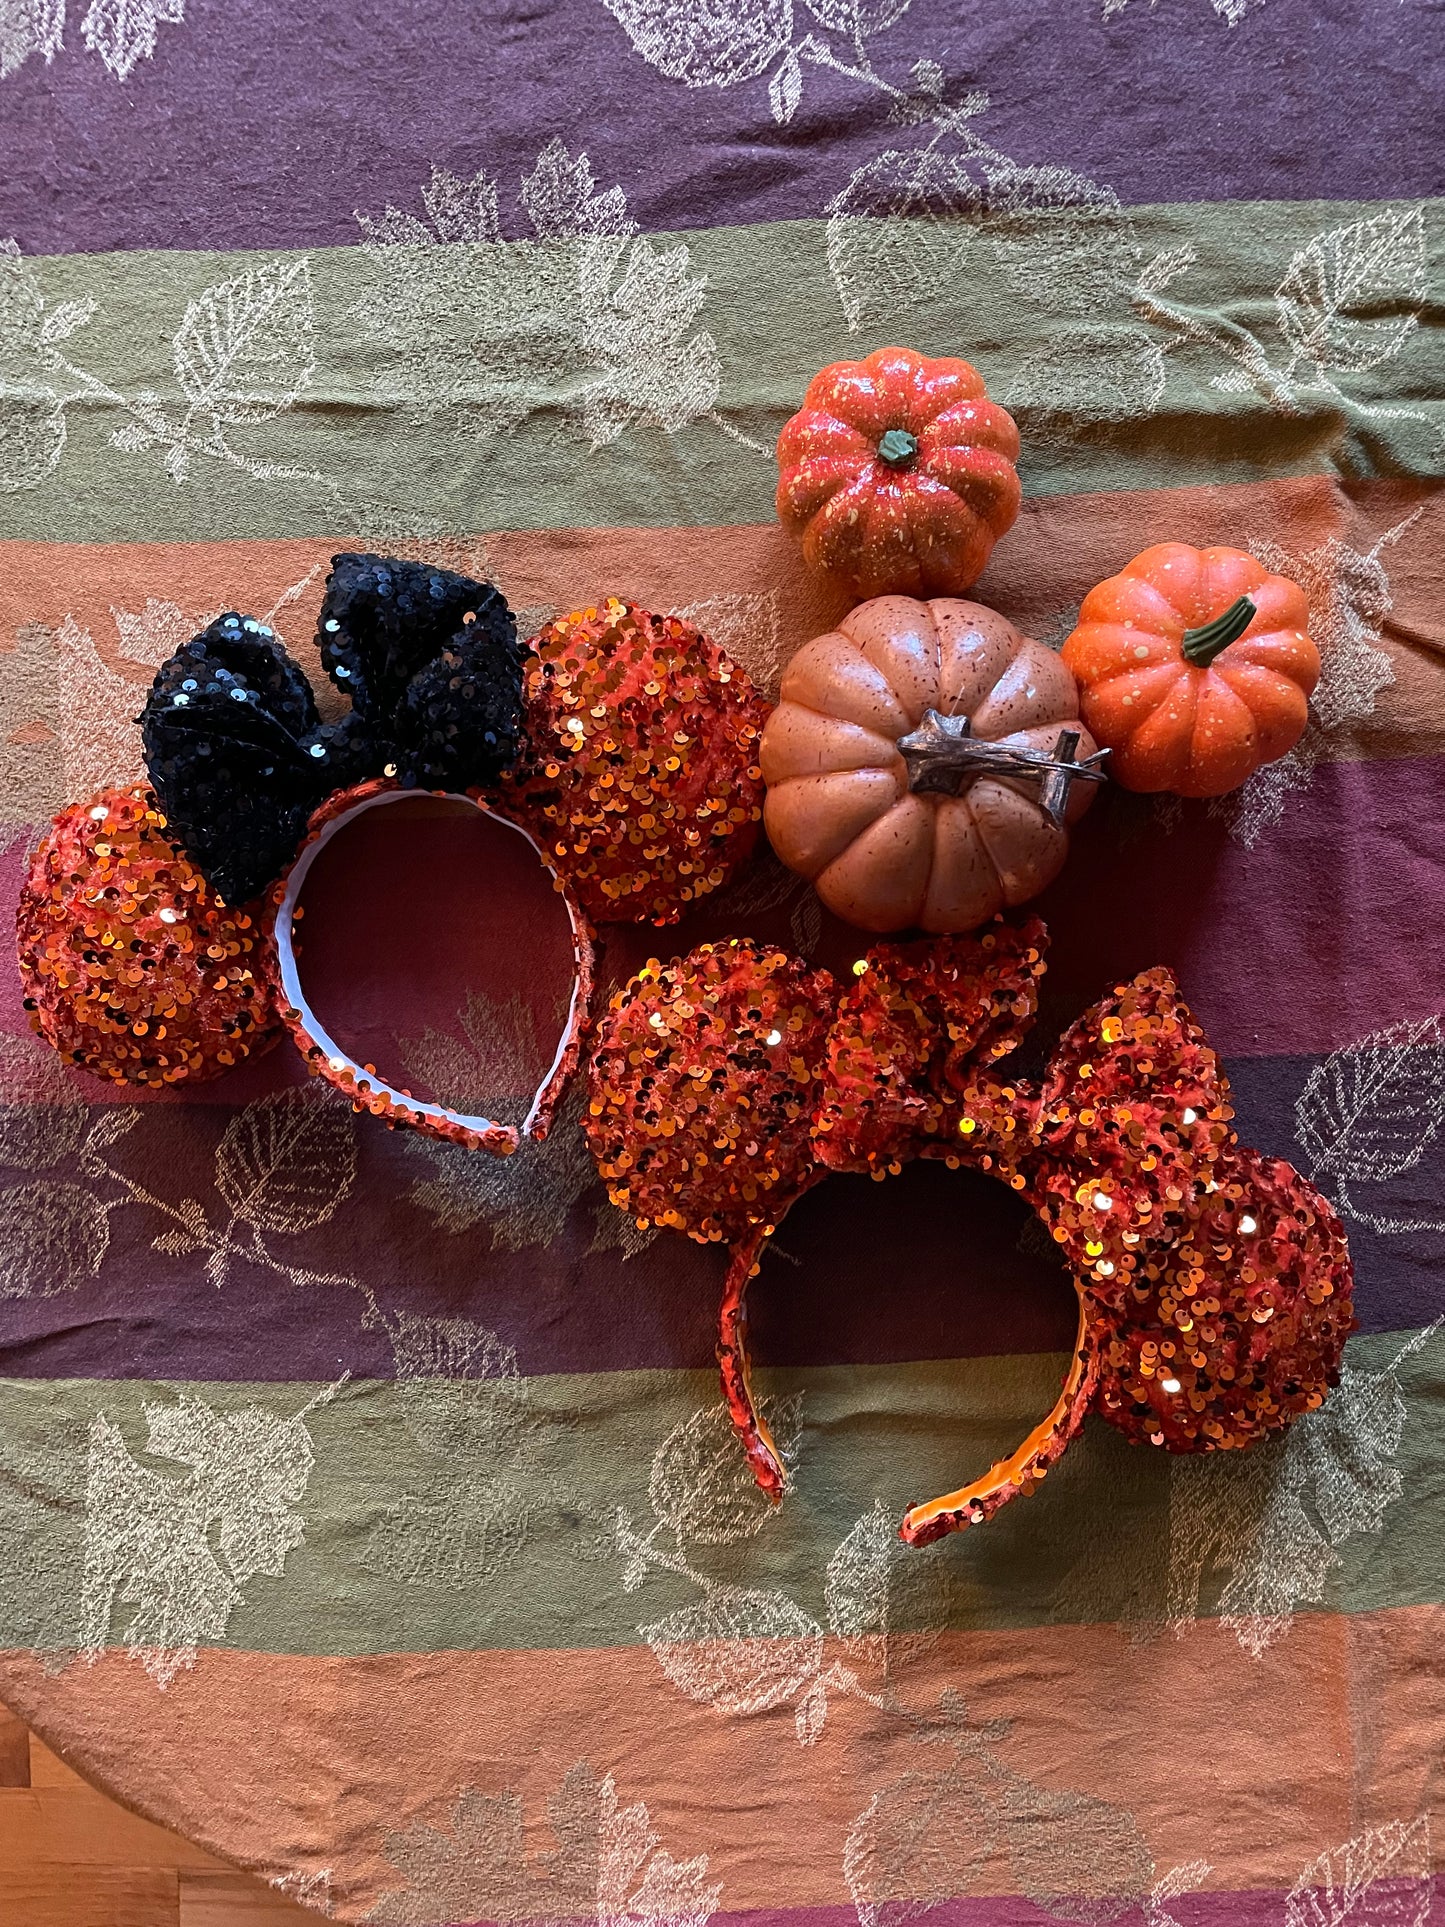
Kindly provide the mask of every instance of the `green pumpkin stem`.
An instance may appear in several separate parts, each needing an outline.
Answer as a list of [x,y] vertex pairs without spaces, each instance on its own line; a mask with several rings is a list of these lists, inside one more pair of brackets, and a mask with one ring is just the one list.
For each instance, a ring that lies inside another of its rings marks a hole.
[[1257,613],[1255,603],[1247,596],[1241,596],[1223,612],[1204,625],[1186,630],[1181,647],[1184,659],[1194,666],[1206,669],[1226,647],[1243,635]]
[[917,437],[908,430],[890,427],[882,436],[877,448],[877,458],[890,468],[901,469],[909,467],[916,457],[919,445]]

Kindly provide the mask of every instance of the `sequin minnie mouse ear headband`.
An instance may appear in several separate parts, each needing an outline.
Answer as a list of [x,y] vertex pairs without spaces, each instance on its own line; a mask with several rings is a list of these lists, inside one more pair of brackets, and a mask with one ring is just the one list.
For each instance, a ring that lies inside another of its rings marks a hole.
[[717,1346],[728,1407],[760,1488],[777,1500],[788,1476],[751,1393],[745,1299],[764,1247],[795,1200],[832,1170],[888,1175],[916,1156],[989,1171],[1032,1204],[1071,1269],[1080,1312],[1076,1346],[1058,1401],[1014,1451],[962,1488],[907,1511],[900,1533],[915,1545],[988,1518],[1015,1495],[1034,1489],[1094,1409],[1130,1438],[1186,1453],[1245,1447],[1319,1405],[1336,1380],[1352,1322],[1352,1266],[1333,1210],[1290,1166],[1237,1143],[1224,1075],[1166,970],[1153,970],[1116,989],[1070,1028],[1037,1088],[1000,1069],[1033,1020],[1046,936],[1036,919],[972,936],[874,948],[843,995],[827,973],[749,941],[703,947],[665,967],[652,963],[616,996],[599,1026],[583,1127],[614,1202],[640,1219],[732,1244]]
[[315,1073],[385,1120],[503,1153],[517,1145],[518,1130],[411,1096],[341,1049],[303,994],[294,925],[305,876],[322,848],[363,814],[413,795],[443,795],[486,811],[527,839],[568,906],[576,971],[567,1025],[521,1133],[541,1137],[579,1054],[593,987],[593,923],[670,920],[728,880],[752,849],[763,792],[755,755],[766,707],[744,672],[688,623],[612,599],[549,624],[524,647],[504,598],[491,586],[420,564],[349,553],[335,558],[316,631],[321,663],[352,704],[338,722],[323,723],[309,682],[266,625],[234,613],[220,617],[161,668],[140,721],[151,787],[109,791],[63,811],[35,854],[17,916],[18,959],[33,1025],[72,1063],[117,1082],[161,1085],[218,1075],[289,1030]]

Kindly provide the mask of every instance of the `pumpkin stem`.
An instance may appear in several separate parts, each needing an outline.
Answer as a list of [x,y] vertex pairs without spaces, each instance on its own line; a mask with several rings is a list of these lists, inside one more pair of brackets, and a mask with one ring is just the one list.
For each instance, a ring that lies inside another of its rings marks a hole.
[[973,737],[968,716],[949,716],[929,708],[918,728],[898,740],[898,748],[906,764],[910,791],[959,794],[980,776],[987,775],[1038,780],[1040,808],[1057,827],[1062,825],[1074,780],[1102,783],[1107,779],[1101,766],[1109,751],[1096,749],[1088,758],[1078,759],[1079,730],[1061,729],[1052,754],[1021,745],[1006,744]]
[[1184,659],[1194,666],[1206,669],[1224,649],[1244,634],[1257,613],[1255,603],[1247,596],[1241,596],[1223,612],[1204,625],[1186,630],[1181,647]]
[[877,448],[877,458],[890,468],[903,469],[911,466],[917,454],[919,445],[917,437],[908,430],[890,427],[881,438]]

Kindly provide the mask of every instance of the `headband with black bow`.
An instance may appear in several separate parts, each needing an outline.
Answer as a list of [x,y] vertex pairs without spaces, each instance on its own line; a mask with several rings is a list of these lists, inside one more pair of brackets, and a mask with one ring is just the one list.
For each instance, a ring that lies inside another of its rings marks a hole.
[[322,724],[310,682],[265,624],[234,612],[223,615],[169,659],[156,678],[141,717],[146,768],[172,835],[226,903],[248,902],[278,876],[295,853],[313,810],[336,790],[370,778],[393,775],[406,788],[465,790],[490,786],[513,764],[522,740],[524,657],[511,610],[497,588],[427,564],[349,553],[335,556],[319,618],[317,641],[324,669],[353,706],[337,723]]

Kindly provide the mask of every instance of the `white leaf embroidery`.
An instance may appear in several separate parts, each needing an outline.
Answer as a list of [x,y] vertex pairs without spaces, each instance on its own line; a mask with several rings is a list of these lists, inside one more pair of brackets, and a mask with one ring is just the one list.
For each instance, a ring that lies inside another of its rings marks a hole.
[[1295,1106],[1297,1137],[1311,1155],[1314,1170],[1357,1181],[1384,1181],[1414,1167],[1435,1138],[1445,1117],[1445,1031],[1436,1017],[1389,1024],[1353,1046],[1338,1050],[1313,1070]]
[[769,83],[769,100],[774,119],[783,125],[791,121],[801,99],[802,89],[802,70],[796,51],[790,47]]
[[133,1607],[122,1638],[163,1690],[193,1660],[198,1644],[222,1640],[248,1580],[259,1574],[280,1577],[288,1555],[305,1537],[297,1506],[305,1493],[315,1456],[305,1418],[335,1393],[330,1387],[300,1413],[288,1419],[254,1405],[222,1415],[189,1394],[173,1405],[147,1404],[147,1452],[190,1468],[187,1476],[175,1476],[138,1463],[111,1417],[100,1412],[91,1425],[87,1485],[83,1612],[85,1653],[94,1659],[107,1647],[117,1605]]
[[1423,302],[1428,291],[1423,213],[1417,208],[1389,209],[1376,217],[1355,221],[1321,233],[1295,255],[1275,295],[1280,324],[1296,353],[1321,369],[1357,372],[1373,369],[1398,354],[1419,320],[1416,311],[1397,312],[1408,304]]
[[181,24],[184,19],[184,0],[91,0],[81,26],[86,47],[99,54],[106,67],[122,82],[127,79],[138,61],[153,57],[160,24]]
[[644,1803],[622,1807],[612,1775],[601,1780],[586,1761],[577,1762],[547,1804],[556,1847],[535,1861],[527,1855],[520,1797],[510,1792],[488,1797],[468,1787],[457,1800],[445,1829],[416,1824],[386,1837],[385,1855],[407,1884],[384,1894],[366,1918],[411,1927],[438,1920],[482,1917],[500,1922],[591,1920],[599,1927],[705,1927],[721,1896],[721,1886],[707,1883],[708,1860],[705,1854],[679,1862],[663,1847]]
[[639,419],[653,421],[672,434],[717,404],[721,377],[716,345],[708,332],[687,333],[701,309],[706,293],[706,279],[691,272],[689,250],[682,244],[662,249],[648,238],[633,239],[621,279],[612,285],[614,248],[595,241],[584,246],[582,264],[583,346],[600,373],[587,385],[584,422],[595,448],[608,445]]
[[0,493],[39,487],[61,459],[67,439],[66,412],[49,389],[40,387],[20,387],[0,379]]
[[729,1715],[754,1714],[793,1699],[811,1683],[821,1667],[823,1630],[784,1593],[709,1583],[704,1599],[639,1629],[669,1679],[691,1697]]
[[70,1290],[98,1274],[110,1243],[108,1209],[86,1188],[70,1182],[42,1179],[0,1192],[0,1297],[43,1297]]
[[1146,1927],[1180,1927],[1180,1923],[1166,1905],[1168,1901],[1199,1888],[1212,1870],[1211,1862],[1196,1860],[1178,1865],[1158,1880],[1143,1901],[1142,1906]]
[[826,1683],[820,1679],[815,1682],[798,1702],[795,1711],[795,1727],[798,1744],[811,1747],[820,1738],[826,1721],[828,1700]]
[[227,424],[257,423],[288,409],[310,382],[314,369],[312,293],[307,258],[291,262],[276,260],[212,287],[190,302],[173,344],[176,375],[193,412]]
[[[772,1514],[773,1508],[758,1488],[739,1446],[724,1404],[718,1403],[699,1409],[672,1429],[653,1456],[648,1493],[656,1517],[683,1538],[699,1544],[729,1544],[755,1535]],[[775,1402],[764,1401],[763,1411],[786,1463],[796,1450],[802,1403],[801,1393]]]
[[57,344],[86,325],[96,312],[98,304],[92,296],[83,299],[62,302],[46,314],[41,333],[44,344]]
[[846,1642],[853,1665],[886,1675],[929,1648],[936,1640],[949,1615],[943,1564],[937,1559],[910,1553],[899,1539],[895,1517],[879,1498],[870,1512],[863,1515],[835,1551],[826,1570],[825,1597],[831,1630]]
[[0,0],[0,80],[14,72],[33,54],[41,55],[48,64],[62,48],[66,0]]
[[538,239],[565,239],[591,235],[628,235],[634,232],[637,224],[629,217],[625,194],[619,186],[598,194],[591,166],[585,153],[573,160],[562,140],[554,138],[540,154],[533,170],[521,183],[521,199]]
[[18,372],[31,361],[42,341],[45,303],[38,277],[13,236],[0,240],[0,372]]
[[787,45],[792,31],[792,0],[603,0],[608,9],[624,28],[636,51],[668,78],[682,81],[692,87],[734,85],[760,75]]
[[823,25],[852,38],[856,32],[869,37],[885,30],[899,20],[908,9],[911,0],[806,0],[809,12]]
[[1407,1415],[1397,1371],[1404,1358],[1427,1342],[1434,1328],[1418,1334],[1390,1365],[1374,1373],[1345,1364],[1339,1384],[1320,1409],[1303,1417],[1283,1439],[1264,1443],[1248,1454],[1180,1460],[1170,1471],[1169,1615],[1177,1634],[1198,1614],[1204,1576],[1215,1567],[1228,1574],[1219,1602],[1220,1622],[1255,1659],[1290,1631],[1295,1604],[1322,1599],[1329,1574],[1340,1562],[1336,1548],[1353,1535],[1378,1533],[1404,1482],[1396,1461]]
[[216,1188],[229,1209],[244,1223],[272,1232],[295,1233],[326,1223],[350,1193],[356,1174],[356,1139],[351,1108],[309,1087],[273,1093],[250,1104],[228,1122],[216,1154]]
[[1311,697],[1311,721],[1302,740],[1287,756],[1254,772],[1240,791],[1209,803],[1209,814],[1226,822],[1231,835],[1250,848],[1280,819],[1289,796],[1310,786],[1327,734],[1372,715],[1380,692],[1396,680],[1389,654],[1376,646],[1393,604],[1392,588],[1381,553],[1405,534],[1421,513],[1418,509],[1383,534],[1366,553],[1334,537],[1296,557],[1270,539],[1254,542],[1253,550],[1266,567],[1301,584],[1310,607],[1310,632],[1321,654],[1321,677]]
[[1398,1821],[1369,1829],[1309,1864],[1291,1889],[1286,1902],[1285,1927],[1425,1927],[1432,1911],[1435,1891],[1426,1815],[1408,1825]]
[[983,193],[964,159],[928,149],[921,152],[890,150],[860,168],[829,205],[827,248],[829,266],[850,331],[857,332],[867,320],[916,306],[959,275],[974,238]]
[[334,1905],[332,1895],[333,1869],[325,1868],[312,1873],[293,1872],[272,1877],[268,1883],[276,1891],[327,1918],[334,1918]]
[[972,1873],[991,1853],[994,1831],[989,1814],[968,1781],[954,1768],[933,1772],[909,1772],[880,1788],[852,1825],[845,1848],[844,1873],[861,1927],[903,1927],[936,1906],[968,1891]]
[[828,250],[830,267],[850,329],[933,297],[959,271],[972,245],[982,242],[1012,289],[1054,311],[1093,315],[1111,292],[1124,292],[1134,273],[1139,251],[1130,219],[1113,191],[1061,166],[1021,167],[1006,157],[943,153],[931,148],[916,152],[889,151],[859,169],[829,207]]

